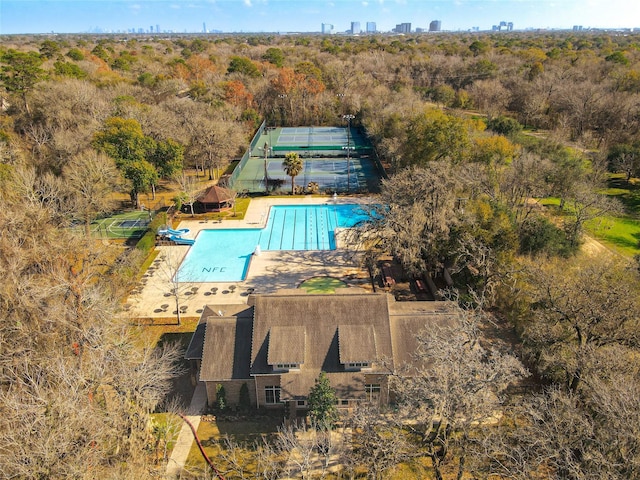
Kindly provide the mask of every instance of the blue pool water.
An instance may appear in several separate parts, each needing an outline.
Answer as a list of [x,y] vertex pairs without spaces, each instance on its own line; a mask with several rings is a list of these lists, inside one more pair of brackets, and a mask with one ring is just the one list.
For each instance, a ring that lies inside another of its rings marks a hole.
[[226,282],[243,281],[246,277],[252,255],[258,245],[262,251],[285,250],[331,250],[336,248],[335,235],[336,228],[349,228],[370,217],[368,213],[362,210],[362,206],[353,204],[345,205],[279,206],[271,207],[266,227],[262,229],[226,229],[202,230],[198,235],[195,243],[190,249],[180,267],[178,274],[179,281],[192,282]]

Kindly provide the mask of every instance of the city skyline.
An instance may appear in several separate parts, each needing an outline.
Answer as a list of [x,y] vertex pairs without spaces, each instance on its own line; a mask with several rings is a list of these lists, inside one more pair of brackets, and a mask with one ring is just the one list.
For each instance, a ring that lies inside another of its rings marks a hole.
[[513,22],[514,30],[535,29],[569,29],[576,24],[588,28],[640,28],[640,4],[635,0],[355,0],[309,0],[305,2],[294,0],[193,0],[186,2],[179,0],[1,0],[0,5],[0,34],[77,33],[98,32],[147,32],[159,28],[160,32],[197,33],[206,30],[210,32],[320,32],[322,23],[334,25],[334,33],[350,31],[352,21],[364,25],[373,21],[378,32],[390,32],[399,24],[411,23],[413,31],[418,27],[427,31],[432,20],[439,20],[443,31],[489,30],[502,21]]

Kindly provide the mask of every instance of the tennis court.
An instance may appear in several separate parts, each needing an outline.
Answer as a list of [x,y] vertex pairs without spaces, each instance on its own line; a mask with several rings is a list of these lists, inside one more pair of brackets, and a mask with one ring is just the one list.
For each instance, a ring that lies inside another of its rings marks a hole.
[[[354,154],[363,153],[370,150],[370,146],[361,134],[354,128],[348,129],[344,127],[282,127],[268,130],[265,141],[270,147],[270,156],[282,156],[291,151],[297,151],[303,156],[345,156],[347,148]],[[258,144],[258,148],[263,152],[264,144]]]
[[[101,238],[123,239],[134,238],[139,238],[143,236],[147,230],[151,219],[148,211],[134,211],[117,214],[109,217],[96,220],[91,223],[90,231],[93,236]],[[82,226],[75,227],[82,229]]]
[[252,142],[248,157],[241,161],[232,177],[232,187],[240,191],[244,190],[252,192],[267,191],[289,191],[291,179],[284,171],[283,161],[286,154],[292,152],[298,153],[303,162],[303,170],[295,179],[295,185],[307,188],[311,184],[317,184],[321,192],[339,192],[366,193],[378,191],[381,175],[375,162],[371,145],[358,129],[342,127],[267,127],[260,130]]

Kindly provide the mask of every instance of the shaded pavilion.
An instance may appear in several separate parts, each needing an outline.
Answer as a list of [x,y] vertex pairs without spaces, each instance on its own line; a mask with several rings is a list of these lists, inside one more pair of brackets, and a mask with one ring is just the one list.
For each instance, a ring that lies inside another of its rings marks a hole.
[[214,185],[207,188],[198,198],[194,203],[194,210],[200,213],[209,212],[218,212],[232,208],[233,206],[235,196],[233,191],[216,185]]

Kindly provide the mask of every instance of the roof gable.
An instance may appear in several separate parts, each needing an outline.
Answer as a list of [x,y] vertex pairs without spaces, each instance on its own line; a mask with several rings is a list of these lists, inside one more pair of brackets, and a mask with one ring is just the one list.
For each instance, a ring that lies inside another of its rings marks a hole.
[[269,365],[286,364],[304,364],[305,342],[305,326],[272,326],[268,334],[268,344],[267,361]]
[[339,357],[342,364],[361,362],[372,362],[377,360],[377,356],[375,336],[375,331],[372,325],[361,325],[345,324],[338,326]]
[[251,338],[251,319],[246,317],[222,317],[210,316],[206,322],[200,377],[200,381],[209,381],[239,379],[246,379],[250,378],[249,370]]

